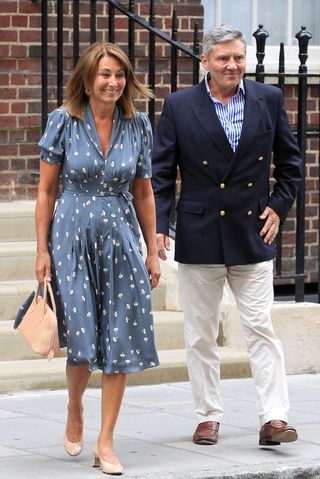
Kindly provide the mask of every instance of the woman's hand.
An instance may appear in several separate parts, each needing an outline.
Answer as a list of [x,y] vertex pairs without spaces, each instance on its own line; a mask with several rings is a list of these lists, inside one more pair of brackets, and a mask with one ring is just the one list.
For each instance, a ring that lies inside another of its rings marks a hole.
[[158,284],[160,277],[161,274],[159,262],[157,253],[153,254],[151,254],[147,255],[146,262],[145,261],[146,268],[150,278],[151,289],[155,288]]
[[48,252],[42,252],[37,254],[37,256],[35,266],[35,272],[39,283],[43,283],[45,277],[47,281],[51,281],[51,260],[50,256]]

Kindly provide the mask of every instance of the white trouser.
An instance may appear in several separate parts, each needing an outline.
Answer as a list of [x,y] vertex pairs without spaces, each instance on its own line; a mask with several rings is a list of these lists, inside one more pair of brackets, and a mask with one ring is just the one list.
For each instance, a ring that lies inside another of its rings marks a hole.
[[219,389],[220,375],[220,364],[218,348],[216,342],[219,330],[219,309],[223,293],[223,288],[226,278],[235,297],[248,348],[248,355],[253,378],[258,397],[257,407],[261,425],[273,419],[286,420],[289,404],[283,352],[281,343],[274,332],[271,319],[271,309],[273,302],[273,267],[272,260],[260,263],[228,267],[221,265],[201,265],[179,264],[179,279],[184,313],[185,339],[189,377],[196,409],[195,410],[198,422],[211,421],[221,422],[223,411]]

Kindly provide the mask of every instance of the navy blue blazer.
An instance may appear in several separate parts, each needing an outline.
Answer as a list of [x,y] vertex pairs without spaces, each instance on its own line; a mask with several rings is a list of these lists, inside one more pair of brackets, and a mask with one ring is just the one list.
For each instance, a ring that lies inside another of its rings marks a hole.
[[[283,223],[294,201],[301,178],[302,162],[300,152],[291,130],[283,104],[283,95],[279,88],[244,79],[245,105],[243,127],[238,146],[234,153],[217,116],[212,102],[207,93],[204,81],[195,86],[172,94],[165,98],[162,114],[155,132],[153,156],[153,173],[152,182],[155,196],[157,215],[157,232],[168,234],[170,211],[172,207],[178,165],[181,177],[181,192],[177,207],[177,216],[175,258],[177,262],[193,264],[224,264],[228,266],[254,263],[272,259],[275,254],[275,244],[265,245],[259,234],[264,222],[258,217],[267,205],[273,208]],[[269,176],[272,159],[274,167],[273,176],[275,180],[271,193]]]

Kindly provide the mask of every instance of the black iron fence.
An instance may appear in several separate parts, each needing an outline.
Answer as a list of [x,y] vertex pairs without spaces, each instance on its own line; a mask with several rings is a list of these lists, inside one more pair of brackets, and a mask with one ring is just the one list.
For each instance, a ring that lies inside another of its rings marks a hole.
[[[307,130],[307,95],[308,79],[312,77],[320,78],[319,74],[307,74],[308,45],[311,35],[303,25],[296,35],[299,45],[299,56],[300,64],[298,73],[291,74],[285,73],[284,43],[280,43],[278,72],[272,73],[265,73],[263,61],[265,56],[265,45],[269,33],[260,24],[258,29],[253,34],[256,40],[256,51],[257,63],[254,77],[256,81],[264,82],[267,77],[276,78],[278,87],[284,91],[287,78],[293,77],[298,79],[298,119],[295,133],[302,155],[304,164],[303,173],[303,181],[299,190],[296,205],[296,253],[295,272],[288,274],[283,273],[282,266],[283,255],[282,240],[282,231],[277,235],[275,270],[275,280],[294,281],[295,287],[295,301],[304,301],[305,257],[305,181],[306,147],[307,138],[319,137],[319,130]],[[136,14],[135,0],[129,0],[126,7],[122,2],[111,0],[104,0],[108,5],[108,11],[106,21],[106,27],[108,31],[108,41],[113,43],[117,42],[116,21],[116,14],[120,13],[128,18],[127,41],[127,49],[128,55],[133,65],[135,64],[135,30],[137,25],[148,32],[148,80],[149,86],[153,91],[156,86],[156,40],[160,39],[171,47],[170,64],[170,92],[176,91],[178,82],[178,51],[192,60],[192,84],[199,83],[199,31],[197,23],[194,24],[193,44],[192,49],[178,41],[177,10],[173,7],[171,35],[167,34],[155,27],[155,1],[149,0],[149,17],[148,21]],[[48,111],[48,7],[47,0],[42,0],[42,126],[45,127]],[[64,70],[63,72],[64,32],[63,0],[56,0],[56,7],[57,26],[56,45],[57,70],[56,75],[57,105],[61,105],[63,98]],[[79,40],[80,0],[73,0],[72,6],[73,28],[72,42],[73,46],[73,64],[75,65],[79,57]],[[97,0],[90,0],[90,43],[96,42],[96,25],[97,17],[96,6]],[[155,119],[155,100],[150,98],[148,107],[150,119],[154,127]],[[320,242],[318,233],[318,272],[320,263]],[[318,273],[318,301],[320,304],[320,273]],[[320,206],[318,212],[318,226],[320,221]]]

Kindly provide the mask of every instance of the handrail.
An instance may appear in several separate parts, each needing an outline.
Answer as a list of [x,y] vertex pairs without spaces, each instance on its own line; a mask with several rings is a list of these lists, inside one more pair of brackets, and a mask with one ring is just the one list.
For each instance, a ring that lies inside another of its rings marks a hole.
[[200,61],[199,56],[195,54],[192,50],[180,42],[172,39],[170,36],[164,33],[155,27],[153,27],[146,21],[141,17],[135,14],[130,12],[118,2],[113,0],[106,0],[108,4],[110,4],[115,8],[125,15],[129,18],[135,21],[140,25],[147,29],[148,31],[153,33],[157,36],[170,44],[194,59]]

